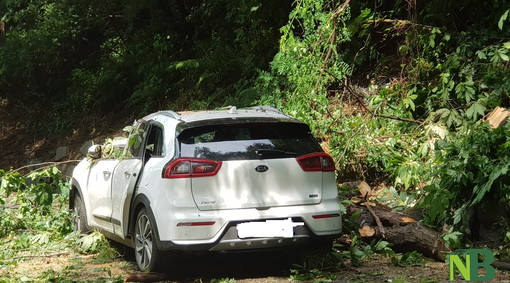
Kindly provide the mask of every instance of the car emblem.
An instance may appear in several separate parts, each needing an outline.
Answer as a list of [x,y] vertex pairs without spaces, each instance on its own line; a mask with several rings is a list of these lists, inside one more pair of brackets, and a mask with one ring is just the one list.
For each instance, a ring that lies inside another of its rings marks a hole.
[[264,165],[260,165],[256,167],[255,170],[260,173],[268,171],[269,167],[268,169],[268,166]]

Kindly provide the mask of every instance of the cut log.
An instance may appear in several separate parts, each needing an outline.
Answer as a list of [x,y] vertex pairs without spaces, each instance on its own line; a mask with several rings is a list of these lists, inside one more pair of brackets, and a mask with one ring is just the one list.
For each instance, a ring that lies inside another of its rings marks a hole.
[[[391,211],[391,209],[383,206],[377,205],[376,207],[372,206],[373,212],[378,216],[384,227],[401,226],[417,223],[413,216],[408,215],[400,212]],[[348,207],[347,212],[349,216],[356,212],[361,212],[363,213],[357,218],[361,218],[365,223],[373,223],[369,225],[377,225],[374,218],[364,204],[362,205],[352,205]]]
[[445,261],[445,255],[450,252],[443,243],[440,238],[441,233],[431,229],[423,225],[411,224],[411,225],[391,227],[392,228],[386,228],[386,240],[394,245],[396,251],[417,251],[428,257],[441,261]]
[[369,226],[363,226],[359,231],[360,235],[364,238],[369,238],[375,235],[375,229]]
[[364,203],[366,207],[370,212],[374,218],[378,228],[382,237],[382,238],[386,238],[384,226],[383,226],[381,221],[380,220],[380,219],[375,212],[373,208],[371,208],[371,206],[369,202],[367,201],[368,202]]
[[[415,219],[408,215],[402,213],[384,209],[377,207],[371,207],[372,213],[363,205],[350,205],[347,211],[348,217],[356,212],[361,212],[355,220],[363,227],[359,231],[362,238],[369,240],[376,239],[383,239],[393,244],[393,249],[398,252],[405,252],[416,251],[421,253],[426,256],[443,262],[446,254],[451,251],[446,247],[440,238],[441,233],[418,223]],[[380,221],[379,226],[374,216],[375,214]],[[381,223],[385,232],[383,234],[380,228]],[[371,232],[372,230],[376,232],[373,235]]]

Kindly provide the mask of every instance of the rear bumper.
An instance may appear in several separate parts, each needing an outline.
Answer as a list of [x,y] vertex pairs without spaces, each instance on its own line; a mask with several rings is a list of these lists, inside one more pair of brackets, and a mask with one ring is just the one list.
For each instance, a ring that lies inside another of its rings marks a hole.
[[[274,237],[252,238],[238,238],[237,223],[233,222],[228,224],[221,235],[215,240],[211,242],[204,243],[204,241],[162,241],[158,243],[158,249],[163,250],[203,251],[222,252],[239,251],[283,249],[298,246],[305,245],[312,242],[320,242],[331,241],[340,236],[342,230],[329,231],[320,235],[314,233],[306,226],[299,226],[294,228],[294,232],[292,237]],[[292,219],[296,221],[302,221],[299,219]],[[341,221],[339,216],[337,221]]]

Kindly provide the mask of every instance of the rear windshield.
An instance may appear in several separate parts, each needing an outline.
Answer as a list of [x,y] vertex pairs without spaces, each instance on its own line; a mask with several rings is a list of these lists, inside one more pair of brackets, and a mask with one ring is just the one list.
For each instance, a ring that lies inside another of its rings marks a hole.
[[209,159],[221,161],[236,160],[247,160],[281,158],[292,158],[310,153],[323,151],[310,133],[309,127],[305,124],[291,123],[286,123],[269,123],[202,126],[187,129],[182,132],[178,137],[182,157],[188,157]]

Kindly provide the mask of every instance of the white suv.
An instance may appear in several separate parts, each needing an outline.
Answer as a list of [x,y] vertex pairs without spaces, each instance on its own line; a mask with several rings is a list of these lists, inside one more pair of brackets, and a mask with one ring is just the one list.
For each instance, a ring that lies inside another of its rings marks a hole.
[[105,145],[90,147],[88,158],[81,161],[73,172],[70,207],[75,216],[75,228],[83,232],[97,228],[109,238],[134,248],[137,263],[141,271],[153,271],[160,266],[163,252],[176,250],[215,251],[237,251],[285,248],[316,243],[331,247],[332,240],[340,235],[342,225],[332,158],[323,151],[311,134],[308,126],[272,107],[261,106],[240,110],[233,107],[229,110],[192,112],[178,114],[172,111],[157,112],[135,122],[128,138]]

